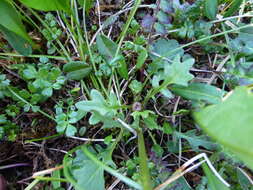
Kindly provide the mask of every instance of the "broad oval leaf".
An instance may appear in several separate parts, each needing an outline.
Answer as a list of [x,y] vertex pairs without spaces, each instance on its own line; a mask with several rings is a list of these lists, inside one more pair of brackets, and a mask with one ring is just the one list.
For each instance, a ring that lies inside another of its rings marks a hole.
[[0,25],[0,31],[4,34],[5,38],[9,43],[16,51],[22,55],[27,56],[31,54],[32,54],[32,48],[28,41],[15,33]]
[[43,11],[56,11],[63,10],[68,12],[70,7],[69,5],[70,1],[71,0],[18,0],[22,3],[28,7]]
[[32,43],[32,41],[29,36],[25,30],[25,28],[20,18],[22,18],[21,17],[11,3],[6,1],[7,0],[1,0],[0,3],[0,31],[4,33],[5,36],[8,41],[12,46],[14,48],[20,53],[24,55],[30,54],[31,52],[31,48],[28,43]]
[[205,101],[209,103],[215,104],[221,102],[222,98],[223,92],[222,90],[210,85],[202,83],[192,83],[187,86],[187,87],[179,85],[175,85],[171,87],[171,91],[176,94],[181,96],[184,98],[192,100],[201,101]]
[[216,17],[217,12],[218,8],[218,0],[205,0],[205,14],[210,20],[214,20]]
[[194,112],[194,117],[196,121],[204,130],[208,135],[214,139],[219,143],[225,146],[227,150],[231,152],[236,156],[243,161],[253,170],[253,137],[252,139],[253,129],[252,125],[253,123],[253,94],[249,88],[245,87],[239,87],[234,90],[234,92],[222,102],[220,104],[209,106],[198,112]]
[[86,156],[81,150],[77,150],[76,155],[72,162],[71,168],[70,168],[72,175],[76,181],[76,186],[75,184],[76,189],[88,190],[92,189],[97,190],[104,190],[105,186],[104,173],[104,169],[100,166],[95,163]]
[[[115,56],[118,46],[117,44],[104,35],[98,35],[96,39],[97,48],[100,54],[103,56],[107,63],[112,63],[110,62],[118,61],[119,62],[119,66],[117,69],[118,72],[120,76],[126,79],[128,78],[128,73],[127,66],[124,60],[118,60]],[[118,56],[122,57],[120,52]]]
[[92,70],[92,68],[87,64],[83,62],[72,62],[65,64],[63,68],[63,71],[67,73],[67,78],[73,80],[80,80],[84,78],[89,75]]

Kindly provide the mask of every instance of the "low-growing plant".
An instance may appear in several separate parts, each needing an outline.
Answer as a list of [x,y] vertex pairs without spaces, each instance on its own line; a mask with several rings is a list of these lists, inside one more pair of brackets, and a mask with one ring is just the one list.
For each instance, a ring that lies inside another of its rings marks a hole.
[[[64,188],[82,190],[90,189],[95,190],[112,189],[119,185],[119,189],[158,190],[166,189],[185,190],[194,188],[198,190],[224,190],[251,189],[252,181],[243,168],[249,171],[253,169],[251,141],[252,107],[252,27],[251,14],[243,12],[252,11],[252,1],[220,1],[216,0],[178,1],[160,0],[154,5],[141,5],[142,0],[136,0],[131,8],[127,7],[107,18],[101,16],[100,2],[89,1],[75,0],[22,0],[18,2],[10,0],[1,0],[0,5],[0,30],[5,38],[17,53],[4,52],[0,54],[2,61],[0,79],[0,140],[16,141],[23,129],[15,118],[22,117],[22,109],[28,120],[26,125],[37,126],[32,114],[36,113],[36,117],[43,115],[42,120],[54,124],[55,128],[48,129],[51,136],[44,136],[34,139],[25,139],[27,143],[41,147],[43,157],[47,157],[45,149],[65,153],[61,165],[33,174],[34,181],[30,183],[26,189],[31,189],[39,182],[51,183],[47,188],[60,189]],[[45,142],[56,137],[63,141],[62,135],[67,139],[85,141],[64,147],[65,151],[45,146]],[[38,38],[34,37],[34,33],[43,38],[43,43],[37,45]],[[145,11],[135,17],[137,10],[142,6]],[[127,18],[120,17],[127,11],[131,11]],[[42,146],[33,141],[43,141]],[[202,169],[190,173],[202,165]],[[98,13],[98,26],[95,18]],[[122,25],[122,31],[116,30]],[[238,11],[239,15],[233,16]]]

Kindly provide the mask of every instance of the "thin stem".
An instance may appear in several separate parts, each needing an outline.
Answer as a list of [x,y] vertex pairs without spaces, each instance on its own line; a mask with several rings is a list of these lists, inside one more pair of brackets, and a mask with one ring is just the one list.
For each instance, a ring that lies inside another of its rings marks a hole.
[[61,60],[66,61],[66,58],[61,56],[57,56],[43,55],[34,55],[36,54],[28,55],[26,56],[14,53],[0,53],[0,56],[4,56],[19,57],[24,57],[33,58],[37,58],[46,57],[50,59]]
[[156,60],[159,61],[163,58],[165,57],[165,58],[182,49],[195,44],[203,41],[217,37],[230,33],[232,33],[239,30],[244,29],[251,27],[253,27],[253,24],[250,24],[243,26],[229,30],[219,33],[209,36],[199,39],[183,45],[168,52],[162,56],[158,59]]
[[[86,44],[90,58],[93,68],[95,72],[96,73],[97,73],[97,69],[95,63],[92,53],[89,43],[88,39],[88,35],[86,25],[86,16],[85,12],[86,6],[85,8],[86,4],[87,3],[83,3],[83,24],[85,39]],[[97,78],[100,85],[102,89],[106,95],[108,98],[109,96],[109,95],[107,91],[104,86],[103,82],[102,82],[101,78],[97,77],[99,78]],[[93,76],[93,80],[95,79]]]
[[66,179],[62,178],[58,178],[48,177],[37,176],[33,178],[40,180],[41,181],[55,181],[68,183],[70,182]]
[[[48,31],[52,34],[54,34],[54,33],[49,26],[45,23],[43,19],[41,19],[39,15],[34,11],[32,9],[28,8],[29,11],[37,18]],[[63,51],[68,60],[71,60],[71,58],[69,54],[64,46],[59,39],[56,39],[57,44],[58,44]]]
[[138,8],[141,3],[141,0],[135,0],[135,3],[133,9],[132,9],[125,25],[123,29],[123,30],[120,35],[120,39],[118,45],[118,47],[115,54],[115,58],[118,55],[122,44],[125,37],[128,29],[133,18]]
[[85,155],[96,164],[101,168],[102,168],[109,173],[117,178],[118,178],[125,183],[132,187],[136,189],[143,190],[141,189],[150,190],[152,189],[148,188],[150,189],[143,188],[137,183],[131,179],[121,174],[115,170],[108,166],[104,164],[104,163],[97,159],[97,157],[90,152],[87,147],[88,146],[83,146],[85,147],[81,147],[82,150]]
[[[9,87],[7,87],[8,90],[21,101],[26,104],[30,106],[31,107],[33,107],[33,105],[20,96]],[[54,121],[56,121],[55,118],[54,118],[40,109],[37,111],[50,119]]]

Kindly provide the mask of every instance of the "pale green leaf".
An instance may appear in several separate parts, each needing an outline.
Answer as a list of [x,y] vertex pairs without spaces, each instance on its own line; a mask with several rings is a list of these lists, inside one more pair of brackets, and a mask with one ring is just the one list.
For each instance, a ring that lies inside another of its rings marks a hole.
[[91,92],[90,97],[91,95],[91,100],[83,101],[78,102],[76,105],[77,108],[85,112],[91,112],[95,111],[99,113],[103,116],[107,114],[108,114],[112,115],[117,113],[117,106],[119,106],[117,100],[117,99],[114,93],[111,93],[109,98],[107,101],[98,90],[93,89]]
[[173,61],[173,63],[171,64],[165,64],[164,67],[164,80],[168,82],[166,83],[172,84],[176,84],[184,86],[186,86],[188,85],[188,81],[192,80],[194,77],[193,75],[189,73],[189,71],[193,65],[194,63],[194,59],[192,58],[186,59],[186,60],[182,62],[180,61],[180,57],[178,54]]
[[211,137],[219,143],[225,146],[226,149],[231,152],[248,165],[253,170],[253,146],[252,148],[253,140],[252,136],[253,132],[253,128],[252,126],[253,120],[253,116],[252,112],[253,108],[253,95],[250,89],[246,87],[238,87],[223,102],[216,105],[209,106],[205,108],[198,112],[194,112],[194,117],[196,121],[205,132]]
[[77,183],[78,186],[83,188],[83,190],[92,190],[90,189],[99,190],[103,190],[105,189],[104,170],[103,168],[95,163],[86,156],[81,150],[77,150],[75,160],[74,158],[73,163],[71,171],[73,175],[74,178],[76,179]]

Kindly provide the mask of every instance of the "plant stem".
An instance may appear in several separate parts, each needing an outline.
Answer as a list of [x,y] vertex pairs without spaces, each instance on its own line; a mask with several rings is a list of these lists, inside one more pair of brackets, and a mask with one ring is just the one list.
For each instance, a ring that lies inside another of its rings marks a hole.
[[64,134],[64,132],[63,132],[50,136],[39,138],[34,139],[30,140],[26,140],[25,143],[29,143],[33,142],[46,140],[55,138]]
[[157,61],[161,61],[160,60],[167,57],[180,50],[184,48],[200,42],[210,39],[224,35],[230,33],[244,29],[251,27],[253,27],[253,24],[250,24],[243,26],[233,29],[222,32],[212,35],[199,39],[183,45],[168,52],[162,56],[157,59]]
[[150,174],[148,166],[148,161],[146,151],[142,130],[139,130],[138,133],[138,149],[140,160],[140,172],[142,184],[144,190],[152,190],[152,186]]
[[120,35],[120,39],[118,45],[118,47],[115,54],[115,58],[119,53],[120,49],[126,34],[132,20],[138,8],[141,3],[141,0],[135,0],[135,3],[133,9],[132,9],[125,25],[123,29],[123,30]]
[[[48,31],[52,34],[54,34],[54,33],[49,26],[45,23],[43,19],[41,19],[39,15],[34,11],[30,8],[27,9],[37,18]],[[70,56],[66,49],[59,39],[56,39],[57,44],[58,44],[63,51],[66,57],[69,61],[71,61],[71,57]]]
[[25,56],[23,55],[18,54],[14,53],[0,53],[0,56],[5,56],[18,57],[22,57],[37,58],[46,57],[50,59],[61,60],[66,61],[66,58],[62,56],[58,56],[42,55],[33,55],[35,54]]
[[[17,98],[24,103],[30,105],[28,106],[33,107],[33,105],[20,96],[9,87],[6,88]],[[42,114],[52,120],[55,121],[55,118],[54,118],[40,109],[37,111]]]
[[[85,11],[86,7],[86,3],[83,3],[83,24],[85,39],[86,44],[90,58],[93,68],[96,74],[97,70],[94,59],[92,53],[89,43],[88,39],[88,35],[86,25],[86,21],[85,17],[86,17]],[[102,78],[97,77],[99,78],[97,78],[100,85],[106,96],[109,97],[109,93],[107,92],[101,79]],[[94,75],[90,75],[93,76],[93,79],[91,78],[93,80],[95,79]]]
[[117,171],[106,165],[104,163],[97,159],[97,157],[90,152],[87,147],[88,146],[82,146],[81,148],[84,154],[91,160],[100,167],[104,169],[106,171],[112,175],[116,177],[125,183],[134,188],[140,190],[152,190],[150,189],[142,188],[140,185],[131,179],[121,174]]
[[69,183],[70,182],[66,179],[62,178],[58,178],[48,177],[37,176],[33,178],[43,181],[56,181]]

